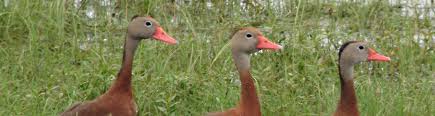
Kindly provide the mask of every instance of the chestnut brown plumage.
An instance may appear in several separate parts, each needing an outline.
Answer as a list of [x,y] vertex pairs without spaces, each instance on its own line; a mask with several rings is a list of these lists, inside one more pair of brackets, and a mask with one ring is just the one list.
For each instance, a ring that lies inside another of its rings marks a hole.
[[250,54],[254,53],[262,49],[268,49],[277,50],[282,49],[282,47],[270,41],[265,37],[263,35],[258,29],[251,27],[246,27],[248,28],[243,28],[233,34],[231,41],[232,55],[238,71],[239,73],[241,84],[241,92],[240,101],[238,107],[229,109],[229,110],[222,112],[215,112],[206,114],[209,116],[259,116],[261,115],[259,99],[258,98],[253,80],[250,73]]
[[367,42],[351,41],[348,42],[344,43],[341,47],[339,51],[339,72],[341,87],[341,93],[339,102],[334,116],[359,116],[359,113],[357,105],[357,101],[354,88],[353,77],[353,73],[354,65],[361,62],[366,61],[389,61],[391,58],[376,53],[373,49],[369,48]]
[[128,116],[135,116],[137,113],[137,107],[135,103],[131,85],[132,69],[133,58],[137,47],[139,42],[143,39],[147,39],[151,38],[165,42],[169,44],[175,44],[178,42],[170,36],[162,29],[157,21],[150,17],[142,17],[134,16],[128,27],[124,46],[123,57],[121,68],[118,74],[116,79],[109,89],[103,94],[95,99],[91,101],[84,102],[75,104],[59,115],[64,116]]

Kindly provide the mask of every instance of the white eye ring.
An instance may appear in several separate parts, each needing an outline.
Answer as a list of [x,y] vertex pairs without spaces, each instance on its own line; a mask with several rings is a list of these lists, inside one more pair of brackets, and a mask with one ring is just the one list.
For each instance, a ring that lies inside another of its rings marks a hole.
[[146,27],[151,27],[152,26],[152,22],[148,21],[146,21],[145,24]]
[[245,37],[247,38],[245,39],[252,39],[253,37],[254,36],[250,33],[246,33]]

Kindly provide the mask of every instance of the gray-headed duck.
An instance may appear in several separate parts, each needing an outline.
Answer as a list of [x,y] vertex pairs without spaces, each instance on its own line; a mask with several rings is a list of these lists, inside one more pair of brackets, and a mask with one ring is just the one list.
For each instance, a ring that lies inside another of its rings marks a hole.
[[132,90],[131,80],[132,76],[132,70],[133,58],[137,47],[140,41],[144,39],[153,39],[162,41],[169,44],[175,44],[178,42],[167,34],[162,28],[157,21],[150,17],[144,17],[134,16],[128,26],[127,33],[125,40],[122,63],[120,71],[119,71],[116,79],[109,89],[109,90],[95,99],[91,101],[84,102],[76,104],[67,109],[67,110],[60,114],[62,116],[110,116],[133,116],[137,115],[137,107],[134,98]]
[[226,111],[222,112],[215,112],[206,114],[209,116],[261,116],[260,105],[253,79],[252,78],[250,72],[250,54],[254,53],[262,49],[268,49],[277,50],[282,49],[282,46],[276,44],[268,40],[258,29],[251,27],[246,27],[248,28],[243,28],[234,33],[231,40],[230,39],[231,44],[232,56],[235,64],[239,73],[241,84],[241,92],[240,101],[238,107],[230,109]]

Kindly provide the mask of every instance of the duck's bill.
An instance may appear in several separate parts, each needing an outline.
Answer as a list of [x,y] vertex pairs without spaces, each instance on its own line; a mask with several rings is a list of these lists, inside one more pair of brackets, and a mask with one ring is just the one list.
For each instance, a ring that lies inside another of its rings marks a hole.
[[258,35],[258,43],[256,47],[258,49],[264,49],[279,50],[283,48],[283,47],[277,44],[272,42],[265,37],[260,35],[259,37]]
[[386,56],[382,55],[378,53],[374,50],[370,48],[369,49],[368,61],[382,61],[387,62],[385,61],[390,61],[390,58]]
[[158,27],[157,27],[155,32],[153,36],[153,38],[157,39],[158,40],[162,41],[171,45],[179,43],[176,41],[178,40],[176,40],[167,34],[163,29],[164,28]]

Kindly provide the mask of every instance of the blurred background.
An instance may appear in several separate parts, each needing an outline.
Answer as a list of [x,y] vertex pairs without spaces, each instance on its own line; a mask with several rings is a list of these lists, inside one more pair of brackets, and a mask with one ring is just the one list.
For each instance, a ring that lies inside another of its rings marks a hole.
[[27,116],[32,115],[39,116],[56,115],[75,103],[93,99],[106,91],[116,76],[121,64],[123,44],[127,25],[133,15],[151,16],[157,20],[167,32],[179,41],[179,45],[169,46],[161,42],[146,40],[142,42],[136,53],[133,71],[133,83],[136,101],[139,108],[139,115],[153,116],[158,115],[180,116],[185,115],[202,115],[207,112],[220,111],[236,106],[239,100],[240,88],[239,77],[232,60],[228,43],[232,31],[237,27],[252,26],[259,27],[267,38],[284,46],[284,50],[277,52],[262,51],[252,56],[252,72],[260,98],[263,116],[315,115],[331,115],[335,110],[339,95],[340,86],[337,68],[338,49],[341,44],[350,40],[362,40],[371,42],[371,47],[380,53],[392,58],[392,62],[378,62],[362,63],[355,68],[355,86],[361,115],[378,116],[435,115],[435,57],[434,53],[435,39],[435,0],[244,0],[65,0],[1,0],[0,5],[0,115]]

